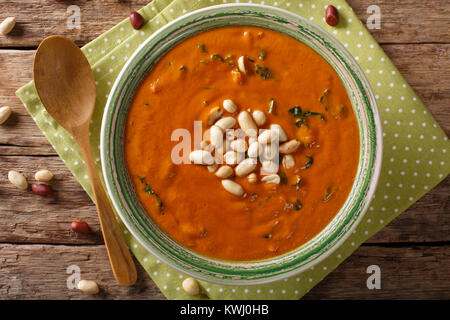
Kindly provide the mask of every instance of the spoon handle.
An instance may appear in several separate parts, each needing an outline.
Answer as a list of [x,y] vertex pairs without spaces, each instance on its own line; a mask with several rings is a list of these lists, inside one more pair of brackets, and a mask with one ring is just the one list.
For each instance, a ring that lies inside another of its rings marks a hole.
[[132,259],[128,248],[126,244],[112,208],[104,189],[94,162],[88,136],[76,139],[79,146],[86,165],[88,174],[93,192],[101,228],[113,273],[120,286],[131,286],[136,282],[137,276],[135,265]]

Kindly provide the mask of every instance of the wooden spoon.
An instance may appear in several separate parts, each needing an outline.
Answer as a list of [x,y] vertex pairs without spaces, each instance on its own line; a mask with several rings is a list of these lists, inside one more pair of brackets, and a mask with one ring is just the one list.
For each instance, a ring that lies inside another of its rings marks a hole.
[[71,134],[78,145],[84,159],[95,199],[98,215],[112,270],[119,284],[123,286],[129,286],[135,283],[137,276],[135,266],[120,230],[113,211],[98,174],[92,154],[89,137],[89,127],[95,104],[96,96],[96,90],[93,73],[87,59],[77,45],[67,38],[59,36],[50,36],[40,43],[34,59],[34,76],[35,86],[41,101],[48,112],[55,120]]

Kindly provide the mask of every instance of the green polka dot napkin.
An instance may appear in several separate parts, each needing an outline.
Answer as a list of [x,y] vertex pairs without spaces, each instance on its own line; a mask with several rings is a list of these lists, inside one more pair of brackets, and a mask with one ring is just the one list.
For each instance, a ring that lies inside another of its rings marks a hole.
[[[298,299],[304,295],[364,242],[446,177],[450,171],[450,144],[445,134],[410,87],[349,6],[344,0],[334,0],[333,4],[339,9],[340,21],[338,27],[330,27],[324,21],[324,9],[330,0],[305,0],[279,1],[267,0],[252,2],[274,6],[296,13],[316,23],[336,37],[353,55],[365,72],[375,92],[380,111],[384,134],[384,148],[383,167],[377,191],[368,212],[356,230],[336,252],[315,267],[289,279],[266,285],[245,287],[232,287],[201,282],[204,295],[192,297],[182,291],[181,285],[184,275],[161,262],[144,249],[129,233],[125,227],[121,225],[126,240],[133,253],[167,298],[173,299]],[[240,1],[222,0],[155,0],[140,10],[147,23],[138,31],[133,30],[127,18],[123,21],[82,48],[93,69],[97,87],[97,104],[91,124],[91,140],[98,169],[101,173],[99,149],[99,141],[102,113],[112,85],[121,68],[139,45],[156,30],[172,20],[188,12],[207,6]],[[39,127],[76,178],[91,196],[91,191],[82,158],[71,136],[48,115],[38,98],[33,83],[29,83],[16,92]]]

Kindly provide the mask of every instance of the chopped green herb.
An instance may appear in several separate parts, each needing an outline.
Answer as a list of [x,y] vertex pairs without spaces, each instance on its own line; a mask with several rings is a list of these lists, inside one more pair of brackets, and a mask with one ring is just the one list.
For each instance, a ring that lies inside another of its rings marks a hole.
[[319,116],[322,120],[326,120],[323,114],[317,112],[307,111],[309,110],[303,111],[300,106],[296,106],[288,110],[293,116],[296,120],[296,127],[300,127],[305,124],[307,125],[306,117],[307,118],[311,116]]
[[328,111],[329,108],[327,102],[326,104],[325,99],[328,95],[330,91],[329,89],[325,89],[322,95],[320,96],[319,101],[323,106],[326,111]]
[[275,116],[276,112],[276,107],[275,102],[273,98],[270,98],[269,107],[269,111],[267,111],[271,114],[274,114]]
[[331,186],[328,186],[326,190],[326,192],[325,196],[322,200],[322,202],[326,202],[331,199],[331,198],[333,194],[331,191]]
[[204,44],[200,44],[197,46],[202,52],[206,52],[205,45]]
[[139,179],[141,183],[145,184],[144,189],[145,192],[149,194],[154,196],[156,200],[159,210],[162,211],[164,207],[164,206],[159,196],[151,187],[149,183],[145,181],[145,177],[138,176]]
[[260,60],[264,60],[266,56],[266,52],[260,47],[259,48],[259,52],[258,59]]
[[314,162],[314,158],[312,156],[306,155],[306,158],[308,158],[308,160],[305,164],[301,169],[307,169],[311,167]]
[[251,59],[247,54],[246,56],[247,60],[251,62],[251,63],[255,63],[255,60]]
[[302,205],[301,201],[297,199],[294,204],[295,210],[299,211],[300,210],[301,210],[303,205]]
[[286,173],[282,172],[279,173],[280,179],[280,183],[282,184],[286,184],[288,183],[288,179]]
[[268,67],[262,66],[258,64],[255,64],[255,69],[256,67],[255,73],[259,75],[259,76],[265,80],[270,78],[272,77],[272,73],[270,69]]
[[217,59],[221,61],[221,62],[225,62],[225,58],[224,58],[219,54],[211,54],[210,58],[213,59]]
[[230,52],[228,55],[227,53],[227,57],[226,55],[224,59],[227,60],[231,59],[233,56]]
[[179,69],[179,70],[183,71],[187,68],[183,65],[181,65]]

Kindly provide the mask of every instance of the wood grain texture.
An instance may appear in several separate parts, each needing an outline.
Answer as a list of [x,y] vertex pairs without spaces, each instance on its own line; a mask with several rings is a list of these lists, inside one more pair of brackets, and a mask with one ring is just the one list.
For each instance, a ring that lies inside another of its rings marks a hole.
[[[400,299],[404,298],[413,300],[420,299],[440,299],[444,300],[450,298],[450,274],[447,270],[450,262],[450,246],[428,247],[421,246],[403,247],[370,247],[361,247],[356,251],[324,280],[311,290],[304,298],[309,299]],[[371,265],[376,265],[380,267],[381,273],[381,290],[367,290],[366,280],[371,275],[366,273],[367,267]]]
[[[108,267],[107,256],[103,246],[25,245],[0,244],[0,297],[11,299],[164,299],[163,295],[142,268],[138,265],[138,281],[134,286],[127,288],[121,287],[116,284]],[[350,257],[305,296],[305,299],[394,299],[407,296],[412,299],[450,299],[450,275],[447,270],[450,260],[450,246],[432,247],[416,246],[408,248],[387,248],[378,246],[360,247],[351,257]],[[65,270],[71,265],[76,265],[80,267],[82,279],[95,280],[101,289],[100,295],[88,296],[76,290],[69,290],[66,284],[68,275]],[[366,281],[368,277],[366,270],[369,265],[378,265],[381,270],[381,290],[367,290]]]
[[[17,26],[7,37],[0,37],[0,47],[36,47],[43,38],[53,34],[68,36],[82,46],[127,17],[130,11],[138,9],[147,4],[149,0],[131,0],[127,1],[107,0],[98,0],[94,1],[84,0],[71,1],[67,0],[59,2],[52,0],[3,0],[0,15],[0,21],[9,16],[16,16]],[[405,0],[390,1],[382,0],[365,1],[355,0],[348,0],[350,4],[363,23],[366,23],[368,17],[367,8],[371,5],[378,5],[381,10],[381,29],[370,30],[379,43],[450,43],[450,37],[450,3],[446,0],[431,0],[427,1]],[[81,29],[69,30],[66,23],[71,13],[67,13],[67,9],[72,3],[79,6],[81,10]],[[222,3],[216,0],[217,4]]]
[[[164,299],[163,295],[138,263],[138,283],[130,288],[119,287],[113,279],[102,240],[94,205],[47,141],[14,93],[21,86],[31,80],[32,64],[35,48],[46,35],[57,34],[68,36],[82,46],[127,17],[129,12],[147,4],[149,0],[64,0],[59,3],[53,0],[5,0],[1,2],[0,20],[13,14],[18,20],[17,28],[7,37],[0,36],[0,64],[0,106],[9,105],[13,108],[13,115],[0,129],[0,237],[0,299]],[[369,240],[308,294],[305,299],[450,299],[450,282],[448,270],[450,250],[450,176]],[[378,5],[381,10],[381,29],[370,31],[437,120],[446,133],[450,134],[450,42],[450,2],[443,0],[420,1],[414,0],[375,0],[371,1],[347,0],[363,23],[368,19],[367,8],[371,5]],[[46,198],[14,189],[7,180],[7,171],[13,168],[24,173],[31,182],[38,168],[49,168],[57,175],[51,185],[56,191],[54,196]],[[99,281],[101,294],[93,297],[66,288],[66,267],[72,264],[80,265],[83,278]],[[382,290],[368,290],[366,286],[366,267],[372,264],[380,265],[382,275]],[[67,30],[67,7],[72,4],[80,5],[82,15],[82,30]],[[86,220],[96,232],[90,235],[78,235],[68,230],[72,220]]]

